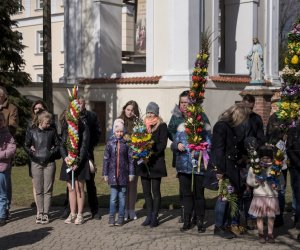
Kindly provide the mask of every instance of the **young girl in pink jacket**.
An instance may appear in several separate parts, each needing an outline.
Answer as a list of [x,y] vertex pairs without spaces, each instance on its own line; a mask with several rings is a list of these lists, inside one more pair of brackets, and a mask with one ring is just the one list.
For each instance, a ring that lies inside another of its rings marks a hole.
[[14,156],[16,150],[16,146],[14,138],[12,136],[9,131],[7,126],[5,124],[5,118],[3,113],[0,113],[0,226],[2,226],[6,224],[7,206],[7,186],[6,179],[7,169],[11,167],[11,161]]

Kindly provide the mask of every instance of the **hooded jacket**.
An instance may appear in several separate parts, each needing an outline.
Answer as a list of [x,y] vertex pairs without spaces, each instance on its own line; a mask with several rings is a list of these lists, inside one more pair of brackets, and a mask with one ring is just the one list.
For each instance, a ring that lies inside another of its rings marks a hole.
[[[177,172],[189,174],[192,174],[194,167],[194,174],[203,174],[204,172],[204,168],[203,161],[201,161],[200,169],[199,173],[198,168],[199,151],[192,153],[190,149],[188,147],[187,135],[185,131],[185,127],[183,123],[178,126],[174,141],[171,145],[171,149],[172,149],[176,156],[176,168]],[[203,130],[200,135],[209,145],[210,147],[211,143],[211,139],[210,126],[211,125],[207,124],[207,129],[209,130]],[[180,151],[178,150],[178,146],[179,142],[183,144],[185,148],[185,151]]]
[[[103,176],[108,176],[108,185],[117,185],[126,186],[128,183],[129,175],[134,175],[134,163],[131,149],[123,138],[118,139],[113,135],[108,142],[105,149],[103,161]],[[120,145],[119,152],[117,147],[119,140],[119,147]],[[119,170],[117,167],[117,163],[119,160]]]
[[182,112],[180,110],[178,105],[175,105],[175,106],[172,112],[172,116],[168,125],[168,138],[172,141],[174,141],[177,130],[178,125],[179,125],[185,121],[185,119]]

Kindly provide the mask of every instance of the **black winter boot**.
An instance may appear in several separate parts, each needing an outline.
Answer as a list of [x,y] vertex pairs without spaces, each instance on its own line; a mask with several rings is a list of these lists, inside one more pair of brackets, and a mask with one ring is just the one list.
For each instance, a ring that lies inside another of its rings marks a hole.
[[184,220],[183,225],[180,229],[181,232],[184,232],[189,230],[190,228],[191,230],[191,215],[184,215]]
[[197,226],[197,217],[195,213],[195,211],[194,211],[192,216],[191,223],[191,228],[195,228],[193,227]]
[[157,227],[159,223],[158,219],[158,215],[156,213],[152,213],[150,225],[151,229],[153,227]]
[[150,214],[148,214],[145,220],[141,225],[143,226],[147,226],[150,225],[152,216],[151,212]]
[[203,233],[207,230],[206,229],[204,225],[204,221],[203,217],[197,217],[197,221],[198,233]]
[[179,223],[183,223],[184,221],[184,206],[181,206],[180,216],[179,221]]

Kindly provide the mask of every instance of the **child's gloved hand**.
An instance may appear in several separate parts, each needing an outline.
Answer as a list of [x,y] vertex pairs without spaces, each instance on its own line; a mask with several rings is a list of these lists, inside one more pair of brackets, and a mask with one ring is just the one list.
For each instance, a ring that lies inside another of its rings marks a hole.
[[108,180],[108,176],[103,176],[104,181],[107,182]]
[[129,175],[129,182],[132,182],[133,181],[135,176],[133,175]]

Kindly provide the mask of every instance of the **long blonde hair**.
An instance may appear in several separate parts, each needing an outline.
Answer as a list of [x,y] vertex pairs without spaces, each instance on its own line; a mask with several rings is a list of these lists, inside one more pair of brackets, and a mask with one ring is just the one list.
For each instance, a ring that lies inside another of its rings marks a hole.
[[251,111],[244,103],[238,103],[233,105],[222,113],[219,117],[219,121],[223,121],[228,123],[231,127],[235,127],[239,125],[246,120],[247,120],[249,115]]

